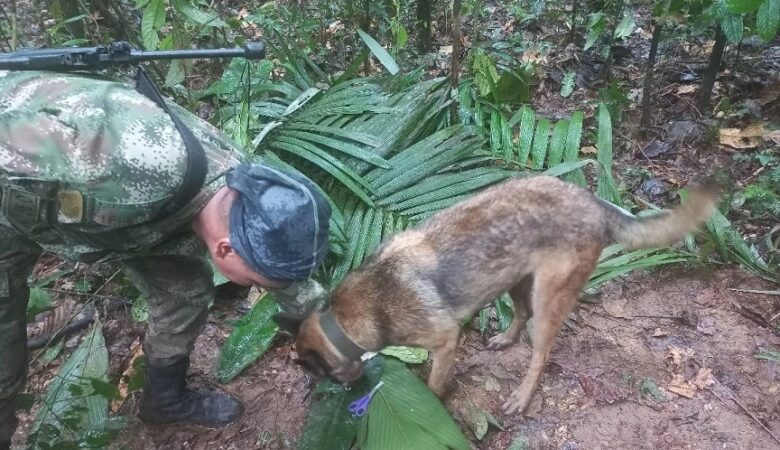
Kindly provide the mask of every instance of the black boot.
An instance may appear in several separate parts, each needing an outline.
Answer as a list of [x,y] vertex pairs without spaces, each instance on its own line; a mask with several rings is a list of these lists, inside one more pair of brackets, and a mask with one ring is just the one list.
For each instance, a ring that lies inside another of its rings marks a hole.
[[239,401],[228,395],[211,392],[196,392],[186,389],[186,382],[185,378],[189,362],[188,358],[178,363],[167,366],[158,366],[147,363],[145,382],[140,407],[139,416],[144,422],[156,424],[186,423],[214,427],[224,426],[238,419],[243,414],[243,407]]

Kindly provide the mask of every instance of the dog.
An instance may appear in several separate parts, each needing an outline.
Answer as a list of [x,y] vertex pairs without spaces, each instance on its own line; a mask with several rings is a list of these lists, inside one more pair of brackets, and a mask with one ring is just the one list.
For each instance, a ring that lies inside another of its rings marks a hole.
[[533,350],[528,370],[520,386],[503,404],[504,413],[524,412],[532,398],[558,332],[595,267],[604,246],[617,242],[630,249],[670,246],[698,228],[716,209],[719,193],[714,183],[706,183],[692,189],[687,201],[675,209],[639,219],[598,198],[588,190],[553,177],[539,176],[506,180],[430,217],[425,223],[390,237],[358,268],[349,273],[331,295],[330,308],[302,317],[281,313],[274,317],[281,330],[293,334],[299,362],[320,377],[328,375],[349,385],[362,376],[361,354],[391,345],[422,347],[433,353],[428,382],[430,389],[441,397],[452,369],[462,324],[503,293],[508,292],[514,304],[515,318],[507,330],[489,339],[487,347],[494,351],[512,345],[530,317],[534,317],[531,339]]

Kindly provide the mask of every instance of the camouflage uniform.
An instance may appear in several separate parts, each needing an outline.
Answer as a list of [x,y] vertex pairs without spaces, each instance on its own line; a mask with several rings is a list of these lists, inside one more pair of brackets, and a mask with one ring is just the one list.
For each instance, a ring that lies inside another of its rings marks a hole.
[[[204,244],[190,232],[190,222],[212,194],[224,185],[224,172],[246,157],[215,128],[173,104],[172,109],[202,143],[208,159],[208,173],[203,191],[184,208],[159,220],[154,216],[171,197],[182,181],[187,159],[183,141],[167,113],[129,86],[94,76],[23,71],[15,72],[0,71],[0,184],[3,196],[0,217],[0,343],[0,443],[9,438],[13,431],[11,420],[13,401],[24,385],[27,361],[25,315],[29,291],[27,280],[39,255],[45,251],[81,262],[120,261],[127,276],[148,296],[151,312],[144,349],[150,360],[161,364],[188,355],[205,323],[207,306],[214,295],[211,269]],[[19,186],[54,200],[47,216],[23,224],[7,215],[7,204]],[[322,303],[326,292],[310,279],[276,293],[285,308],[300,311],[305,303]]]

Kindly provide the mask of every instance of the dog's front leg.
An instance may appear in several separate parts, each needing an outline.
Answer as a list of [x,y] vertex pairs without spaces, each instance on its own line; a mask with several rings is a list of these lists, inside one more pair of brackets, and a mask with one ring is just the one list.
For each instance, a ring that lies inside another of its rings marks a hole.
[[433,361],[428,380],[428,386],[437,396],[442,397],[447,380],[450,378],[451,372],[454,365],[455,357],[459,334],[459,329],[457,328],[452,332],[443,334],[441,344],[432,349],[433,357]]

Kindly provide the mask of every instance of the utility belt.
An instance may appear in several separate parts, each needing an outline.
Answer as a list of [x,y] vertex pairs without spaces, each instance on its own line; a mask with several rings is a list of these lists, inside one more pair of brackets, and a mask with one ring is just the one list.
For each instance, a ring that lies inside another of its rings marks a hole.
[[68,189],[61,181],[27,177],[0,176],[0,211],[9,223],[16,231],[41,243],[56,242],[66,233],[68,226],[80,227],[103,227],[111,229],[141,224],[155,220],[170,201],[169,197],[153,202],[138,204],[131,204],[107,202],[95,197],[85,195],[78,190]]

